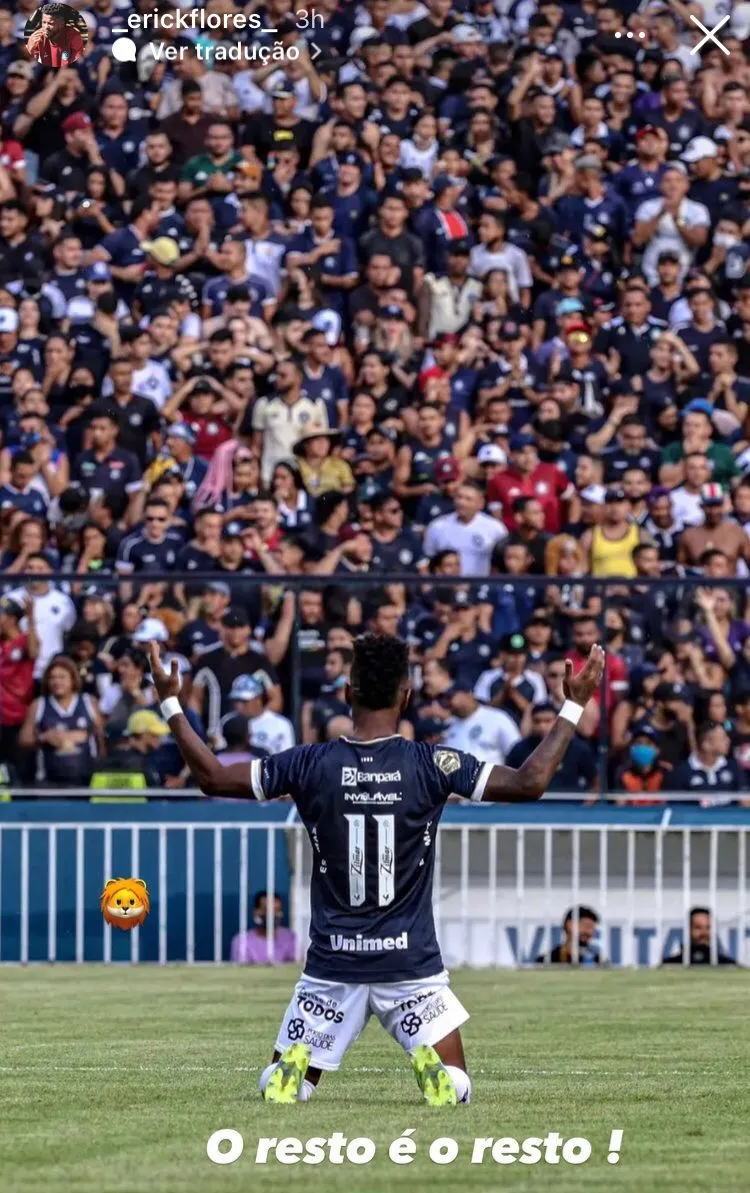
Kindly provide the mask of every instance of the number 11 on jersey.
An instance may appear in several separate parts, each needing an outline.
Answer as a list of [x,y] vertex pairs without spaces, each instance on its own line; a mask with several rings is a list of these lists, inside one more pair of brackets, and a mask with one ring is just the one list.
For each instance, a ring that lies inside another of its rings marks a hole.
[[[344,814],[349,826],[348,841],[350,903],[354,907],[362,906],[366,899],[365,883],[366,879],[366,818],[364,814]],[[395,893],[394,856],[395,826],[395,818],[393,814],[381,814],[373,817],[377,825],[378,881],[377,906],[386,906],[393,901]]]

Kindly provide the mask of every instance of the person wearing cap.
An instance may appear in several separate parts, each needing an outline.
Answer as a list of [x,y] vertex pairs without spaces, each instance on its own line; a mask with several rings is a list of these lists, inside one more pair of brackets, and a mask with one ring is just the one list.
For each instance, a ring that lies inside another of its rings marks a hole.
[[449,548],[459,551],[462,573],[468,576],[489,576],[492,554],[497,543],[507,537],[508,532],[505,523],[483,512],[484,498],[481,488],[472,482],[464,482],[457,488],[454,499],[455,511],[438,517],[427,525],[423,543],[424,554],[429,558]]
[[675,251],[679,256],[683,273],[692,265],[695,255],[707,242],[711,224],[710,214],[705,205],[688,198],[689,182],[685,165],[679,162],[666,165],[660,184],[661,198],[646,199],[636,210],[632,241],[636,248],[644,248],[642,269],[651,287],[658,284],[657,264],[660,254],[667,249]]
[[[581,243],[586,227],[593,225],[600,225],[606,228],[614,244],[621,244],[625,239],[627,228],[627,214],[624,204],[615,191],[605,186],[601,162],[595,154],[584,153],[575,160],[577,193],[561,196],[556,205],[557,225],[561,232],[577,243]],[[592,98],[584,100],[584,105],[596,103],[597,108],[602,107],[601,102]]]
[[[365,163],[353,144],[350,148],[344,149],[335,154],[335,171],[329,184],[322,188],[332,201],[334,212],[334,229],[337,234],[356,243],[367,231],[376,205],[375,195],[363,179]],[[316,171],[320,172],[322,162],[316,164]]]
[[676,250],[667,248],[661,251],[656,263],[657,283],[651,289],[649,293],[652,314],[657,318],[669,323],[671,309],[680,298],[682,293],[681,277],[682,271],[680,255]]
[[248,674],[238,675],[234,681],[229,692],[229,699],[232,705],[232,713],[222,719],[219,726],[219,734],[224,737],[224,729],[229,718],[238,715],[246,719],[247,725],[247,737],[250,745],[269,754],[274,755],[295,745],[295,738],[293,726],[287,718],[265,707],[265,688],[260,680]]
[[267,696],[267,705],[276,712],[281,706],[281,692],[275,671],[264,654],[250,646],[250,622],[244,607],[236,605],[227,609],[222,618],[220,644],[206,650],[202,653],[189,698],[189,706],[203,719],[210,737],[217,735],[221,717],[231,712],[232,704],[229,693],[238,677],[247,675],[261,683]]
[[723,553],[729,564],[730,574],[736,574],[739,562],[750,563],[750,541],[741,526],[726,512],[729,504],[725,493],[720,484],[713,482],[703,484],[701,492],[701,506],[703,514],[703,524],[686,529],[680,537],[677,556],[678,563],[694,568],[701,566],[704,554],[712,549]]
[[735,179],[726,176],[719,162],[719,146],[710,137],[699,135],[689,142],[681,159],[689,168],[692,179],[689,192],[690,199],[704,205],[714,217],[737,198],[737,183]]
[[[568,299],[567,314],[569,318],[587,328],[586,322],[581,318],[575,320],[575,315],[583,309],[582,296],[582,285],[585,274],[585,264],[579,251],[573,246],[567,245],[554,262],[554,285],[540,294],[534,303],[533,312],[531,347],[537,350],[554,337],[559,327],[557,313],[560,304]],[[572,306],[573,302],[581,305]]]
[[528,434],[513,434],[509,440],[510,460],[508,468],[494,475],[488,484],[487,499],[489,508],[497,507],[502,513],[503,521],[511,532],[516,529],[516,522],[512,507],[517,498],[525,496],[538,498],[544,509],[545,530],[553,534],[558,532],[562,523],[562,503],[572,497],[574,490],[572,484],[556,466],[540,462],[535,437]]
[[186,422],[173,422],[167,426],[164,442],[169,455],[169,464],[178,469],[185,487],[185,495],[188,500],[192,500],[206,477],[208,470],[208,464],[194,455],[194,449],[196,440],[195,433]]
[[44,179],[54,185],[69,199],[87,194],[87,175],[92,168],[100,168],[110,176],[96,139],[91,118],[85,111],[76,110],[64,117],[60,126],[63,135],[64,147],[53,152],[41,160]]
[[153,709],[141,709],[134,712],[129,716],[120,750],[112,752],[112,762],[116,761],[122,769],[144,772],[149,786],[163,787],[168,777],[178,774],[182,768],[182,762],[170,739],[169,727]]
[[480,704],[469,683],[454,683],[449,696],[449,707],[452,717],[443,732],[441,742],[445,747],[463,750],[471,749],[476,758],[499,765],[504,764],[511,750],[520,739],[521,735],[513,718],[506,711]]
[[433,473],[436,491],[426,493],[418,500],[412,521],[415,531],[423,533],[426,526],[442,516],[455,512],[455,496],[462,479],[462,465],[454,456],[442,456],[435,462]]
[[331,454],[332,447],[340,442],[341,433],[321,425],[310,424],[305,432],[294,445],[293,452],[298,461],[303,482],[308,492],[316,498],[329,491],[338,491],[347,494],[353,491],[355,484],[350,465],[338,455]]

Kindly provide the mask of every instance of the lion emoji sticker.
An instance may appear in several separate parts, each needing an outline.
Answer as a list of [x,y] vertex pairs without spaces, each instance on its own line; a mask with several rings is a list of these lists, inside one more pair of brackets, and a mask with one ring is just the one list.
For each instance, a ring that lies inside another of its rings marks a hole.
[[105,922],[115,927],[128,931],[143,923],[150,910],[150,902],[146,883],[140,879],[116,878],[107,882],[100,898],[100,906]]

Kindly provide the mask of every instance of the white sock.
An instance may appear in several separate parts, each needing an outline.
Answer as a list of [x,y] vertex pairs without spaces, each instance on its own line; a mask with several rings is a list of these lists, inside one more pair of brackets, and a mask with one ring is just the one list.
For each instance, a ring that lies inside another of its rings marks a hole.
[[457,1095],[457,1099],[459,1103],[469,1103],[471,1099],[471,1081],[467,1073],[459,1068],[454,1066],[446,1065],[445,1068],[452,1080],[456,1089]]
[[[304,1102],[310,1100],[315,1089],[313,1083],[305,1079],[299,1091],[297,1100]],[[261,1074],[259,1081],[259,1088],[261,1095],[263,1093],[270,1077],[270,1076],[277,1066],[278,1061],[267,1066]]]

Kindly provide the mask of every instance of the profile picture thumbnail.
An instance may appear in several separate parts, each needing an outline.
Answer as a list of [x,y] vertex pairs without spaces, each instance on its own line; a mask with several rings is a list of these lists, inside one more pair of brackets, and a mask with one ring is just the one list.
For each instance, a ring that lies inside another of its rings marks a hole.
[[64,68],[76,62],[83,54],[88,34],[83,16],[69,5],[55,1],[43,5],[32,14],[25,26],[26,49],[31,57],[45,67]]

